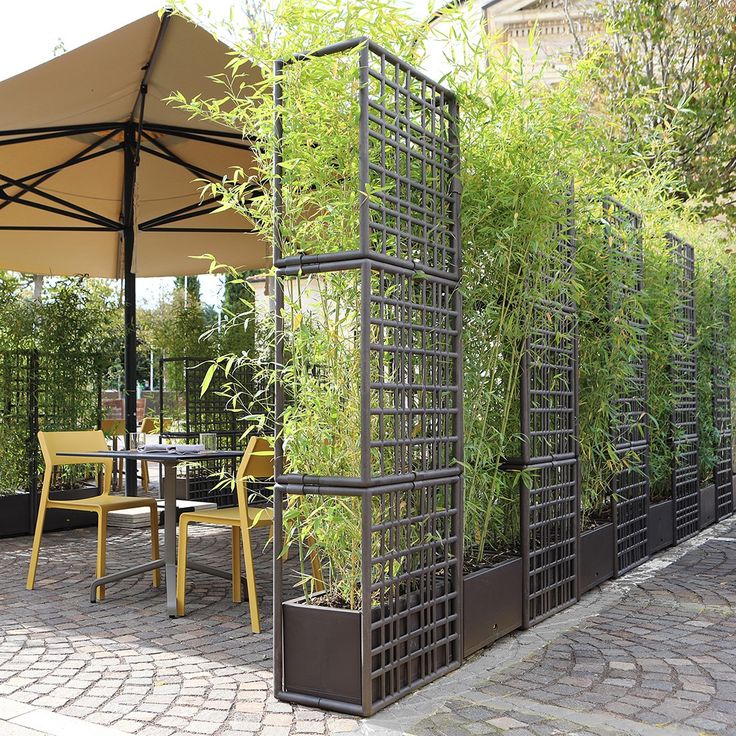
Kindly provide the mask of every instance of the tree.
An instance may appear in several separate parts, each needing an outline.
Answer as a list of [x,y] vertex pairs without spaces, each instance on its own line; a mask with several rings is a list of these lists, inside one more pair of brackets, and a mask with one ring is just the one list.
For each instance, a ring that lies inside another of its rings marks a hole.
[[681,197],[696,195],[704,200],[709,215],[725,214],[736,223],[736,68],[736,39],[735,6],[733,0],[608,0],[601,6],[608,33],[601,42],[603,56],[596,79],[606,109],[624,111],[624,137],[650,146],[653,140],[662,137],[673,143],[682,181]]

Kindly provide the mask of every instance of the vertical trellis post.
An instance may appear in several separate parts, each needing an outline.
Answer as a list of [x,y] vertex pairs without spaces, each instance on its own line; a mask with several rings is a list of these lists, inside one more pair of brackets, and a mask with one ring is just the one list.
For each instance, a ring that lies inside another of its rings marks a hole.
[[698,533],[699,525],[699,491],[695,341],[696,337],[695,306],[695,263],[693,246],[668,231],[666,236],[674,271],[675,304],[673,317],[676,351],[671,357],[671,370],[673,398],[671,446],[673,451],[673,461],[671,477],[671,488],[673,507],[673,539],[676,544]]
[[639,317],[638,310],[630,308],[632,300],[636,299],[643,289],[643,249],[641,216],[607,195],[603,200],[604,232],[609,252],[609,303],[611,314],[616,315],[634,335],[635,356],[627,362],[625,384],[614,401],[616,416],[610,433],[621,468],[614,475],[611,490],[612,519],[614,526],[614,575],[619,576],[648,559],[648,542],[649,472],[648,464],[649,438],[647,415],[647,363],[644,349],[645,325]]
[[[457,108],[454,94],[370,40],[361,38],[275,63],[274,262],[276,269],[276,364],[283,366],[285,353],[285,283],[312,275],[354,274],[359,284],[359,327],[350,339],[359,339],[360,471],[357,477],[302,475],[288,464],[282,437],[285,393],[280,379],[276,387],[276,481],[274,498],[274,659],[276,696],[283,700],[367,715],[461,664],[462,652],[461,571],[462,549],[462,404],[459,203]],[[334,252],[305,252],[285,238],[282,226],[285,210],[282,151],[286,118],[283,75],[290,65],[336,54],[358,59],[359,248]],[[315,630],[333,638],[315,651],[320,662],[291,662],[298,657],[289,628],[294,607],[284,602],[292,588],[285,586],[281,550],[285,534],[283,513],[291,496],[356,497],[360,503],[361,611],[310,607],[321,622],[330,612],[349,629],[351,616],[361,616],[346,645],[336,645],[334,635],[320,623]],[[341,677],[328,692],[319,685],[339,670]],[[344,657],[355,650],[360,663],[356,670],[345,664]],[[345,692],[354,674],[359,682],[355,692]]]
[[719,267],[711,274],[711,294],[713,317],[713,330],[712,341],[713,349],[712,372],[713,419],[715,428],[718,433],[718,443],[714,473],[716,508],[716,519],[720,520],[733,513],[732,473],[731,417],[730,384],[730,362],[728,333],[730,329],[730,308],[727,281],[727,273],[724,267]]
[[555,234],[557,245],[553,263],[547,264],[545,276],[546,296],[532,306],[532,331],[527,339],[522,359],[520,379],[521,435],[521,458],[506,464],[507,468],[523,471],[529,480],[522,484],[520,505],[523,572],[522,593],[523,625],[526,629],[578,600],[577,579],[577,560],[579,509],[579,485],[577,430],[578,413],[577,398],[577,314],[572,294],[575,248],[573,194],[572,184],[564,205],[567,216]]

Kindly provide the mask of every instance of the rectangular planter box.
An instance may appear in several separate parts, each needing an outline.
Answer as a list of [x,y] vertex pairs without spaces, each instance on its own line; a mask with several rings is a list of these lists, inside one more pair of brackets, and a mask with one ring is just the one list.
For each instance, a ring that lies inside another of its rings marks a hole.
[[[33,534],[35,530],[36,518],[31,509],[31,496],[28,492],[0,496],[0,537],[27,535]],[[48,509],[46,515],[44,526],[45,532],[71,529],[89,526],[96,524],[96,515],[91,513],[61,509]],[[72,490],[58,491],[51,491],[50,499],[76,499],[87,498],[98,494],[98,489],[94,487],[83,487]]]
[[700,488],[699,495],[699,529],[703,529],[715,523],[716,519],[715,485],[711,484]]
[[463,608],[464,658],[522,626],[522,584],[523,568],[521,558],[515,558],[489,568],[476,571],[463,577]]
[[328,700],[360,706],[362,701],[361,684],[361,612],[305,604],[302,599],[283,602],[283,667],[285,692],[306,695]]
[[[282,603],[284,693],[294,702],[360,715],[364,713],[362,705],[362,612],[310,605],[301,598]],[[372,648],[379,651],[386,642],[397,641],[396,645],[387,650],[392,661],[409,662],[396,668],[392,676],[400,678],[401,682],[392,681],[392,689],[397,685],[401,691],[407,690],[423,677],[419,653],[423,647],[427,647],[427,656],[433,656],[435,676],[458,666],[460,657],[452,653],[448,664],[445,645],[431,652],[424,633],[420,633],[427,623],[419,612],[419,595],[399,598],[398,610],[409,614],[393,619],[386,615],[385,625],[373,629]],[[381,693],[381,677],[376,677],[372,682],[371,706],[388,698],[395,698],[396,692]],[[439,601],[434,605],[437,619],[446,619],[446,603]],[[380,654],[374,654],[372,669],[377,672],[381,667]],[[381,609],[373,608],[373,622],[380,621]],[[441,638],[444,632],[440,626],[436,631]]]
[[672,546],[674,537],[673,504],[672,499],[649,505],[647,520],[648,530],[647,538],[648,540],[648,552],[650,555]]
[[579,569],[579,591],[581,595],[613,577],[614,569],[614,554],[615,544],[613,523],[606,523],[582,533],[580,537],[578,571]]

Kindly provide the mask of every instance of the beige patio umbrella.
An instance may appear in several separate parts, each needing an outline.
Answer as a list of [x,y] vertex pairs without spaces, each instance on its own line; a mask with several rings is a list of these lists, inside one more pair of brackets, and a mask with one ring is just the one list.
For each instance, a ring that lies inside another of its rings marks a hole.
[[[253,160],[251,146],[238,133],[207,121],[195,120],[163,101],[173,92],[180,91],[187,96],[220,97],[223,89],[207,77],[224,71],[229,49],[206,31],[177,16],[152,14],[46,63],[0,83],[0,268],[47,275],[84,275],[125,279],[126,361],[126,427],[135,431],[135,276],[191,275],[208,271],[209,262],[192,258],[209,252],[222,262],[241,269],[264,268],[269,264],[272,246],[251,232],[251,224],[232,211],[216,212],[217,202],[201,195],[202,180],[219,180],[235,165],[248,170]],[[250,68],[254,81],[258,79],[258,69]]]

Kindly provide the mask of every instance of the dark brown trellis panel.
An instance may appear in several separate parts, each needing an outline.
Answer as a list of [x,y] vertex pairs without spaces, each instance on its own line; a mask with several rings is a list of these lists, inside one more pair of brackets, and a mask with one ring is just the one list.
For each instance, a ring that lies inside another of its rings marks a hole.
[[716,505],[716,517],[719,521],[733,513],[731,419],[730,380],[730,359],[728,346],[730,326],[730,308],[726,268],[720,267],[714,271],[711,277],[711,295],[714,321],[712,376],[713,417],[714,425],[719,437],[714,474]]
[[[222,379],[224,374],[218,370],[213,376],[207,391],[202,395],[201,388],[205,375],[211,364],[209,358],[187,357],[160,358],[159,426],[164,428],[164,419],[168,416],[165,405],[166,385],[165,378],[167,366],[180,365],[184,376],[183,408],[183,416],[177,430],[170,429],[161,433],[162,437],[180,441],[197,441],[200,433],[216,433],[218,449],[237,450],[244,427],[238,420],[238,414],[233,411],[228,397],[223,391]],[[220,506],[233,506],[236,502],[234,490],[227,483],[221,483],[220,473],[224,472],[230,477],[234,477],[236,461],[204,461],[186,469],[187,498],[191,500],[215,502]]]
[[[276,383],[276,463],[274,549],[280,551],[284,537],[283,512],[290,496],[342,496],[359,504],[361,516],[360,611],[295,605],[296,591],[286,582],[282,556],[275,555],[274,596],[274,671],[276,696],[283,700],[366,716],[460,665],[462,658],[461,564],[462,556],[462,424],[460,264],[457,105],[453,93],[364,37],[276,63],[277,80],[292,66],[335,54],[356,67],[360,82],[356,97],[360,112],[358,143],[360,209],[359,248],[333,253],[299,252],[294,243],[285,242],[282,149],[289,111],[283,81],[275,85],[276,118],[274,263],[276,267],[276,363],[283,366],[285,352],[284,307],[289,281],[319,274],[324,280],[352,274],[361,300],[354,340],[359,345],[360,447],[360,474],[356,477],[308,477],[286,470],[281,434],[286,388]],[[297,618],[304,624],[304,613],[318,623],[312,636],[295,635]],[[342,627],[344,638],[338,641],[332,622]],[[305,638],[313,654],[304,654]]]
[[612,519],[614,526],[614,575],[619,576],[648,559],[648,536],[647,531],[649,499],[648,437],[646,384],[647,380],[647,364],[644,349],[645,327],[631,301],[643,289],[643,249],[641,216],[607,195],[603,200],[603,214],[604,234],[608,248],[610,282],[609,305],[611,314],[615,315],[631,329],[638,348],[637,354],[629,361],[627,379],[621,395],[614,400],[615,418],[610,433],[622,469],[615,474],[611,486]]
[[666,236],[674,271],[675,282],[674,339],[677,348],[671,358],[671,370],[674,404],[671,418],[673,459],[671,486],[673,506],[673,540],[678,543],[697,534],[699,529],[699,490],[696,373],[695,268],[694,248],[670,232]]
[[579,498],[577,443],[577,315],[572,293],[575,248],[572,186],[565,204],[566,219],[558,228],[554,261],[545,267],[545,298],[532,306],[532,329],[522,357],[520,389],[521,427],[521,457],[505,465],[524,472],[520,502],[522,555],[524,569],[522,615],[524,628],[529,627],[577,601],[577,561]]
[[[97,354],[72,354],[62,351],[52,354],[31,350],[0,352],[0,426],[2,465],[0,469],[0,527],[0,536],[32,533],[35,523],[43,462],[36,434],[40,428],[49,431],[87,429],[99,426],[102,412],[102,374],[107,365]],[[88,514],[55,511],[47,516],[45,528],[49,530],[88,526]],[[80,487],[66,490],[52,489],[52,493],[67,498],[81,498],[97,491],[80,482]]]

